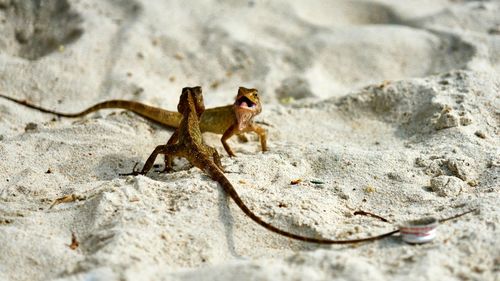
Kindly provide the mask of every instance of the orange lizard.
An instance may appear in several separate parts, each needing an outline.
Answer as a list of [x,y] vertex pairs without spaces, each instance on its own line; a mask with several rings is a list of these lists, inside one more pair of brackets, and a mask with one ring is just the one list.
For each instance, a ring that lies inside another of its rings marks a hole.
[[[254,123],[253,118],[260,113],[262,109],[260,99],[258,94],[258,90],[240,87],[234,103],[231,105],[207,109],[201,118],[200,128],[202,132],[210,132],[222,135],[221,141],[226,152],[231,156],[236,156],[226,141],[235,134],[244,139],[243,133],[248,132],[255,132],[259,137],[262,151],[267,151],[266,138],[267,140],[266,130]],[[53,114],[62,117],[77,118],[102,109],[111,109],[118,108],[131,111],[141,116],[165,126],[177,128],[183,116],[179,113],[133,101],[125,100],[111,100],[102,102],[94,105],[78,113],[63,113],[47,109],[31,104],[24,100],[19,100],[0,94],[0,97],[45,113]]]
[[308,237],[295,234],[278,228],[266,222],[259,217],[248,208],[241,199],[233,186],[224,175],[219,155],[215,149],[203,143],[200,126],[200,118],[205,110],[203,100],[201,87],[195,87],[191,88],[183,88],[178,107],[178,112],[183,116],[180,124],[171,138],[176,138],[165,145],[158,145],[147,159],[141,171],[134,171],[131,173],[120,175],[144,175],[152,168],[158,154],[164,154],[168,157],[185,157],[193,165],[207,173],[213,180],[217,181],[235,202],[242,211],[255,222],[271,231],[290,238],[303,241],[324,244],[342,244],[372,241],[386,237],[398,232],[400,230],[396,230],[380,235],[366,238],[347,240],[334,240]]

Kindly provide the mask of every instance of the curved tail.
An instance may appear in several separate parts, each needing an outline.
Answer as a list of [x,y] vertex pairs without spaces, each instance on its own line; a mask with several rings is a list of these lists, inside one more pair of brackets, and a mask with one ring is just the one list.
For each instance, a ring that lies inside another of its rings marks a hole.
[[380,235],[358,239],[342,240],[336,240],[317,238],[303,236],[291,233],[287,231],[278,228],[264,221],[249,209],[244,203],[232,185],[222,172],[213,162],[208,159],[203,159],[205,169],[211,177],[214,180],[218,182],[235,202],[242,211],[255,222],[267,229],[278,234],[294,239],[302,241],[323,244],[346,244],[364,242],[378,240],[399,232],[399,230],[394,230]]
[[178,127],[182,116],[177,112],[165,110],[160,108],[147,105],[138,102],[125,100],[111,100],[102,102],[94,105],[78,113],[64,113],[51,110],[35,105],[31,104],[24,100],[19,100],[0,94],[0,97],[36,110],[46,113],[52,114],[61,117],[74,118],[81,117],[101,109],[110,109],[117,108],[131,111],[141,116],[169,127]]

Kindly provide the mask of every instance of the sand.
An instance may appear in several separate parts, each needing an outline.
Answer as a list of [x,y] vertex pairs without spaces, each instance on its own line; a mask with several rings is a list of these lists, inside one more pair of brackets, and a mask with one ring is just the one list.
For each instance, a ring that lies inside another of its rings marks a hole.
[[[401,221],[428,216],[443,218],[474,207],[480,211],[439,226],[437,238],[429,244],[408,245],[397,235],[370,244],[322,246],[294,241],[269,232],[246,217],[214,181],[182,160],[176,162],[176,171],[169,174],[150,173],[146,176],[121,177],[117,174],[130,172],[136,162],[143,163],[155,146],[165,143],[173,131],[122,110],[101,111],[78,119],[57,118],[0,99],[0,280],[500,280],[499,152],[500,90],[500,5],[499,1],[402,1],[394,0],[366,1],[137,1],[58,0],[48,1],[1,0],[0,7],[0,88],[1,93],[58,111],[75,112],[106,99],[131,99],[175,111],[181,87],[203,85],[207,108],[231,103],[239,86],[259,88],[264,110],[256,119],[268,124],[269,152],[261,153],[255,135],[247,143],[229,140],[238,156],[230,159],[220,145],[220,135],[205,134],[205,141],[219,150],[228,177],[249,207],[269,223],[302,235],[341,239],[356,238],[390,231]],[[387,217],[391,224],[352,214],[359,209]],[[55,199],[74,193],[80,200],[50,207]],[[72,232],[79,244],[71,249]]]

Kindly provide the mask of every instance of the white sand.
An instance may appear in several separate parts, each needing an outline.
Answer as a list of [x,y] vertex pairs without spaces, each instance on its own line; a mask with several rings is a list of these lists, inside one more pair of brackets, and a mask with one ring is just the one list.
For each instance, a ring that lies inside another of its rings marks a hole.
[[[1,93],[64,112],[75,112],[103,100],[117,98],[136,100],[174,110],[182,87],[203,85],[207,107],[231,103],[238,86],[257,87],[262,94],[264,111],[257,119],[268,123],[270,152],[260,153],[257,142],[229,141],[239,157],[222,159],[229,178],[248,205],[265,220],[293,232],[311,236],[346,239],[390,231],[394,226],[351,214],[360,209],[383,215],[394,222],[430,215],[445,217],[475,206],[481,211],[442,225],[434,242],[416,247],[403,243],[398,235],[373,243],[339,246],[321,246],[293,241],[269,232],[246,217],[215,183],[200,171],[179,160],[176,173],[122,178],[117,174],[131,171],[135,162],[143,162],[156,145],[165,143],[172,132],[133,114],[121,111],[104,111],[79,119],[59,119],[0,99],[0,280],[445,280],[500,280],[499,134],[500,108],[500,6],[499,1],[333,1],[190,1],[77,1],[55,0],[36,8],[35,1],[1,0],[0,5],[0,87]],[[87,199],[48,209],[54,198],[74,193]],[[225,155],[217,135],[206,134],[206,141]],[[76,250],[69,249],[72,231],[80,243]],[[302,184],[291,186],[290,180],[303,179]],[[312,184],[309,180],[321,180],[324,184]]]

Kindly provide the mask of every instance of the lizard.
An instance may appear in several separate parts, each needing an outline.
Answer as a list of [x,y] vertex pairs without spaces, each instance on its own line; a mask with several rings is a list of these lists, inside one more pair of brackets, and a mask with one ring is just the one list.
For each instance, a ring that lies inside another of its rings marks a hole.
[[[200,127],[202,132],[210,132],[218,134],[222,134],[221,142],[225,150],[232,158],[235,154],[226,141],[235,134],[244,139],[243,133],[248,132],[255,132],[259,137],[262,151],[267,151],[267,135],[266,130],[256,124],[252,119],[262,111],[260,99],[257,89],[239,87],[237,95],[233,104],[224,106],[206,109],[201,118]],[[60,117],[77,118],[102,109],[113,109],[117,108],[131,111],[145,118],[158,123],[164,126],[176,128],[178,127],[182,118],[182,114],[134,101],[126,100],[109,100],[98,103],[78,113],[63,113],[51,110],[29,103],[24,100],[20,100],[4,95],[0,93],[0,97],[8,100],[45,113],[53,114]],[[165,160],[167,170],[169,165],[167,162],[171,162],[171,160]]]
[[204,108],[203,97],[201,87],[183,88],[178,107],[178,111],[183,117],[175,133],[171,138],[175,135],[175,141],[162,145],[157,146],[147,159],[141,171],[137,171],[133,170],[131,173],[121,174],[122,176],[129,175],[146,175],[149,170],[153,167],[155,160],[159,154],[165,154],[171,156],[185,157],[194,166],[200,169],[206,173],[215,181],[219,183],[224,190],[234,201],[239,208],[249,217],[258,224],[271,231],[286,237],[302,241],[323,244],[342,244],[363,242],[377,240],[392,235],[400,230],[395,230],[380,235],[365,238],[346,240],[334,240],[310,237],[295,234],[281,229],[266,222],[249,209],[240,197],[231,183],[226,177],[217,151],[212,147],[205,144],[201,136],[200,121]]

